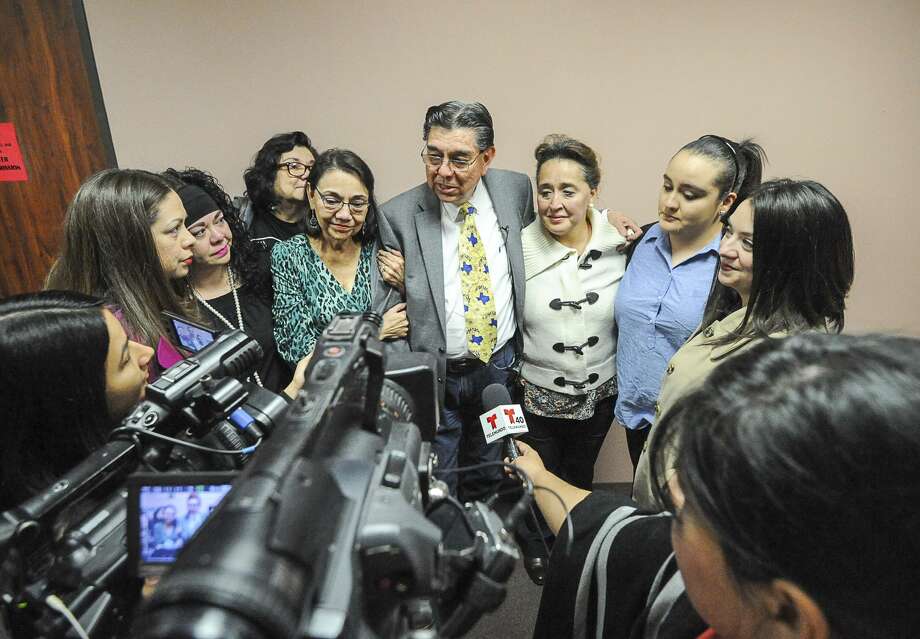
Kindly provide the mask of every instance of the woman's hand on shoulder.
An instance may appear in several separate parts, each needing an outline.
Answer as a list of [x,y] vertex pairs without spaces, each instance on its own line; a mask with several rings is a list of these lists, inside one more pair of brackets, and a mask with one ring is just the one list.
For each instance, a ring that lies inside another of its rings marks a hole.
[[409,325],[406,312],[406,303],[398,303],[384,313],[383,318],[382,326],[379,333],[379,339],[384,340],[402,338],[408,334]]
[[382,279],[389,285],[397,289],[401,294],[405,295],[405,264],[404,259],[399,250],[383,248],[378,251],[377,256],[377,263]]
[[626,242],[618,247],[619,252],[625,252],[631,244],[644,234],[641,228],[631,217],[622,212],[609,210],[606,211],[609,223],[614,226],[621,235],[626,238]]

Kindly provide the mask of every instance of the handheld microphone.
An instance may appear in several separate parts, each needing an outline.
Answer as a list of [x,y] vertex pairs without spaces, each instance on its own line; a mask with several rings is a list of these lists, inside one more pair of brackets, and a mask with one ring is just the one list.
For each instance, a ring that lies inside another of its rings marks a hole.
[[[521,406],[511,403],[511,397],[506,387],[498,382],[486,387],[482,393],[482,404],[486,412],[481,415],[480,419],[487,443],[491,443],[503,438],[504,455],[512,462],[520,456],[512,434],[529,432],[528,430]],[[521,496],[508,512],[503,521],[506,530],[511,531],[520,547],[527,547],[527,539],[521,529],[522,520],[529,510],[530,522],[527,527],[533,526],[533,530],[540,530],[540,524],[532,504],[533,486],[528,478]],[[539,581],[532,577],[537,584],[542,584],[542,577]]]
[[529,432],[528,430],[521,406],[513,403],[506,387],[499,383],[492,383],[482,391],[482,402],[485,412],[479,417],[487,443],[492,443],[500,439],[504,439],[504,455],[512,460],[517,459],[519,455],[517,448],[511,435]]

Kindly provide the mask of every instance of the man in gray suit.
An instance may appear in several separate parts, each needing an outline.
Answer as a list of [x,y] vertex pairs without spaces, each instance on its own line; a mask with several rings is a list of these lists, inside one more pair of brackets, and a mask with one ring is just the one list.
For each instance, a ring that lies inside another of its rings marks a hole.
[[[520,238],[520,230],[534,219],[531,180],[524,174],[490,168],[496,153],[491,115],[483,104],[452,101],[428,108],[423,129],[424,147],[421,153],[427,181],[380,206],[378,224],[382,247],[401,251],[405,267],[404,295],[409,323],[408,345],[411,350],[433,353],[437,358],[441,421],[434,445],[442,469],[501,459],[501,444],[486,445],[480,422],[482,389],[493,382],[509,385],[519,343],[518,322],[522,316],[525,279]],[[466,240],[485,248],[481,270],[488,274],[482,300],[495,302],[486,322],[492,328],[484,342],[472,325],[467,283],[461,281],[471,268]],[[463,500],[482,499],[496,488],[502,472],[495,468],[461,475],[449,474],[442,477]],[[380,270],[399,269],[399,262],[382,250],[379,256]],[[389,290],[382,282],[375,292],[375,308],[379,308]],[[474,215],[472,239],[466,217]]]

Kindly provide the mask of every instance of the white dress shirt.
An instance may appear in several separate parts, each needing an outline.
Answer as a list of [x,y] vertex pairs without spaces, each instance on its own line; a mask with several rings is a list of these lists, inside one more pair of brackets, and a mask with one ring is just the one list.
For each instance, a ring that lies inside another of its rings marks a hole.
[[[476,209],[476,224],[479,235],[485,247],[495,304],[498,327],[496,347],[494,352],[499,350],[515,333],[517,326],[514,312],[512,280],[505,243],[505,231],[501,229],[490,197],[481,179],[469,201]],[[441,218],[446,324],[446,355],[448,359],[475,357],[467,348],[467,339],[459,272],[459,237],[464,221],[459,212],[459,205],[441,202]]]

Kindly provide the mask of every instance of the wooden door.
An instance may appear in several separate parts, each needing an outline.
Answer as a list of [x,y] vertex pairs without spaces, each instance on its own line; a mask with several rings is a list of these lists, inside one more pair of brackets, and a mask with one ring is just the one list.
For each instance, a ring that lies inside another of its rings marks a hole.
[[0,122],[12,122],[17,137],[27,177],[27,181],[0,181],[0,297],[39,289],[60,247],[61,227],[67,205],[82,182],[96,171],[117,166],[91,46],[82,0],[0,0]]

